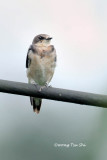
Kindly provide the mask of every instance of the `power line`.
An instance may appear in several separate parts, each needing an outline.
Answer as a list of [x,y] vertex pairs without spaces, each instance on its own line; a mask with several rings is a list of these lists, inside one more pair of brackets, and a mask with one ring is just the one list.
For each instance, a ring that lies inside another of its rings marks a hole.
[[103,95],[90,93],[77,91],[72,90],[68,90],[64,89],[50,87],[44,88],[44,89],[40,91],[40,86],[38,85],[36,85],[18,82],[4,80],[0,80],[0,92],[15,94],[19,95],[28,96],[37,97],[45,99],[55,100],[58,101],[69,102],[78,104],[87,105],[95,106],[107,108],[107,95]]

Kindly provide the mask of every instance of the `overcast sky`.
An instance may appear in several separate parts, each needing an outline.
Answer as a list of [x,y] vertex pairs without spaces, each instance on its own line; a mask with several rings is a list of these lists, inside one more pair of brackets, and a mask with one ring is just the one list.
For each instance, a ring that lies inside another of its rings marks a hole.
[[91,0],[87,1],[83,0],[82,1],[78,0],[73,1],[69,0],[64,1],[48,0],[43,1],[41,0],[28,0],[18,1],[14,0],[10,0],[9,3],[3,1],[0,6],[0,35],[1,51],[0,66],[1,70],[0,75],[1,79],[7,79],[19,81],[27,81],[25,71],[25,65],[26,53],[28,48],[31,43],[34,36],[41,33],[45,33],[51,35],[53,38],[52,42],[56,47],[58,59],[57,66],[53,82],[53,84],[62,87],[79,90],[90,90],[94,92],[98,92],[105,87],[101,83],[106,84],[107,76],[106,72],[107,68],[106,62],[107,56],[106,40],[107,34],[106,27],[107,29],[107,22],[106,18],[107,12],[106,8],[107,2],[105,1],[99,1]]

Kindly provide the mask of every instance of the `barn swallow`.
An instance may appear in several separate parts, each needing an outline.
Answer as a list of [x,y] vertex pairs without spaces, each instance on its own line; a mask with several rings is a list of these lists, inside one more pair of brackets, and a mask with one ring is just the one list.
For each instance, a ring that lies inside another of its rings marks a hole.
[[[46,86],[48,85],[52,78],[55,70],[56,64],[56,51],[53,45],[49,44],[51,43],[52,36],[51,38],[49,35],[44,34],[40,34],[40,35],[35,36],[32,43],[29,48],[27,54],[26,61],[27,75],[28,79],[28,83],[37,85],[37,84],[41,86],[41,87]],[[33,111],[37,113],[41,112],[40,111],[42,100],[42,99],[34,97],[30,97],[30,101],[32,106],[33,106]]]

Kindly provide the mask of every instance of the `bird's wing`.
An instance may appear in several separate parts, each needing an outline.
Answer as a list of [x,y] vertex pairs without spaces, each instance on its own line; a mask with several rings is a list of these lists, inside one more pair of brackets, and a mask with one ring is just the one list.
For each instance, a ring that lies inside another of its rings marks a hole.
[[56,63],[57,59],[56,50],[52,44],[51,46],[51,53],[54,53],[54,60]]
[[31,61],[31,59],[29,57],[29,53],[31,49],[31,46],[30,46],[27,53],[26,60],[26,68],[29,68]]
[[35,49],[33,45],[30,45],[30,46],[27,53],[26,60],[26,68],[30,68],[29,67],[31,63],[31,60],[29,56],[29,54],[30,52],[35,53]]

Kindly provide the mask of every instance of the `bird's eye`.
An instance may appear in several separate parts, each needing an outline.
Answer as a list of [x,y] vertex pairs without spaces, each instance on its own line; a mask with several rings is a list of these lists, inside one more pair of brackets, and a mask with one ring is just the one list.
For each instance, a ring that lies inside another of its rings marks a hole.
[[41,36],[40,35],[39,39],[42,40],[45,38]]

